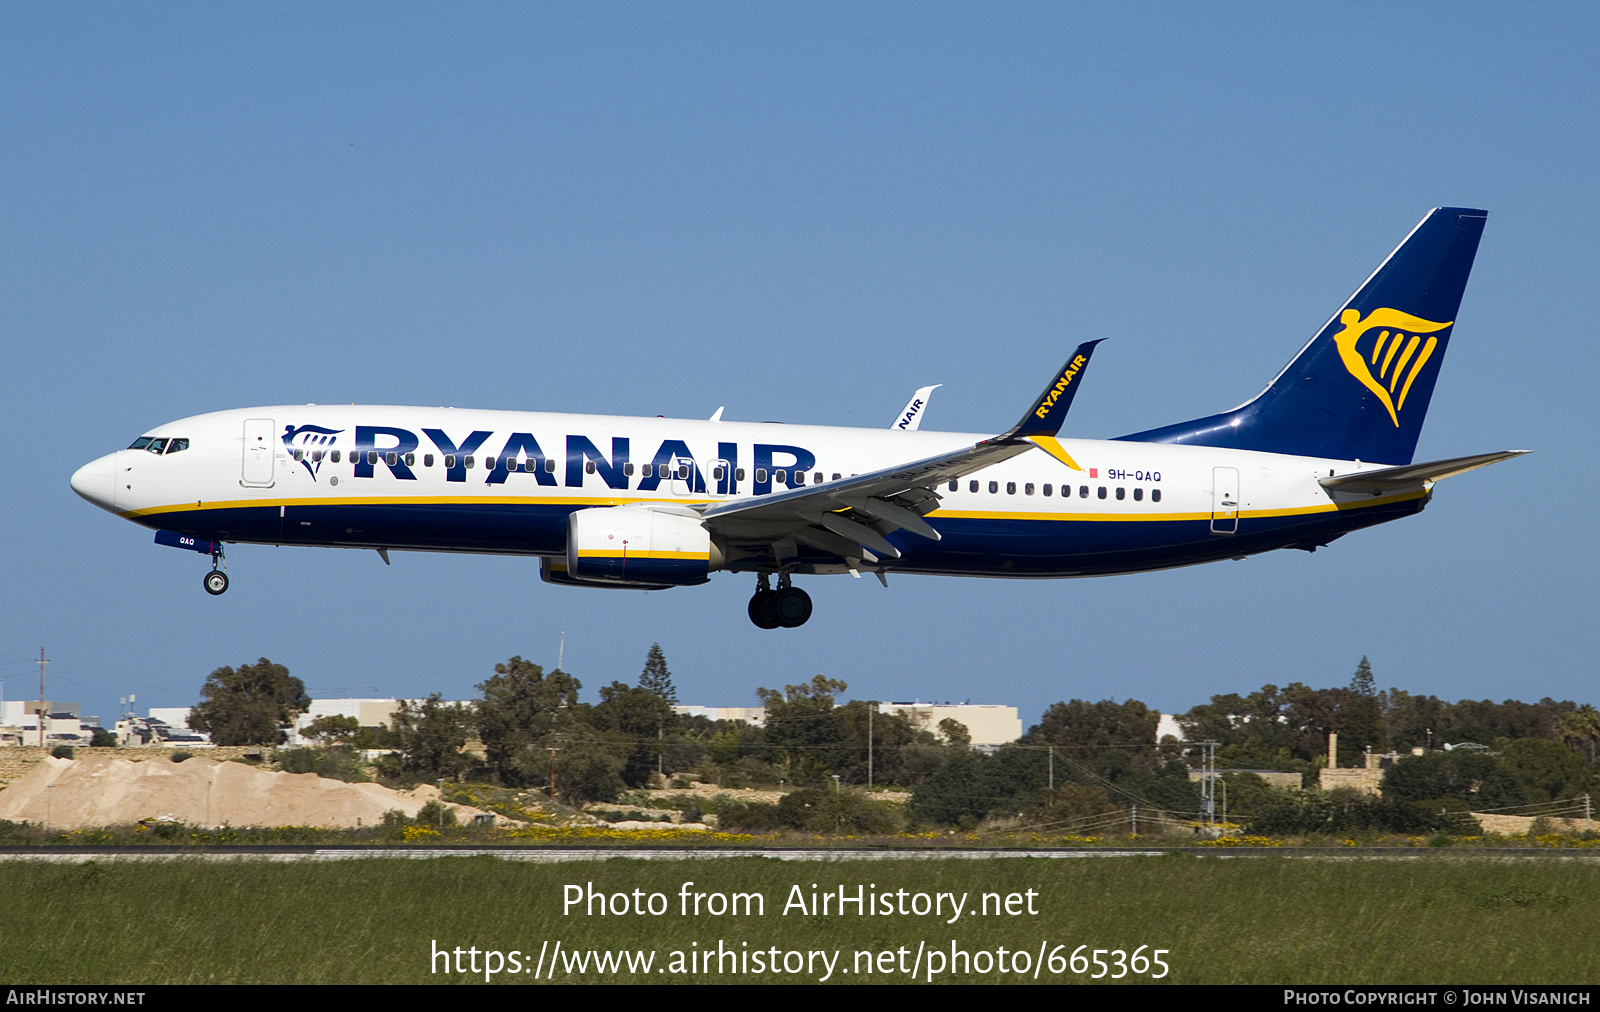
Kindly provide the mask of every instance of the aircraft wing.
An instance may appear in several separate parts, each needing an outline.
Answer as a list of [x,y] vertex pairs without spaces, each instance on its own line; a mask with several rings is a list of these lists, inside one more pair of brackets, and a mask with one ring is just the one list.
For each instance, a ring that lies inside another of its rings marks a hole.
[[1319,479],[1320,484],[1331,491],[1380,493],[1420,487],[1426,482],[1437,481],[1530,452],[1523,450],[1510,450],[1347,474]]
[[938,541],[941,535],[922,518],[940,502],[936,486],[1007,460],[1038,446],[1074,470],[1082,470],[1055,438],[1070,407],[1081,376],[1098,341],[1081,344],[1015,427],[990,439],[942,454],[847,478],[761,497],[749,497],[715,504],[702,511],[702,518],[713,531],[739,543],[780,542],[789,537],[846,559],[871,558],[873,552],[893,558],[901,554],[883,535],[899,528]]

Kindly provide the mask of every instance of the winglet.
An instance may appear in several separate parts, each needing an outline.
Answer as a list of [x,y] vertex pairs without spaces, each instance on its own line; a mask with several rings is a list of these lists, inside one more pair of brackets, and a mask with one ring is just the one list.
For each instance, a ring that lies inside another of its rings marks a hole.
[[922,414],[933,391],[943,384],[936,384],[919,388],[890,427],[891,430],[913,431],[919,429],[922,418]]
[[1045,437],[1053,444],[1072,403],[1082,374],[1099,339],[1080,344],[1028,412],[1006,437],[1029,439],[1038,443],[1053,455],[1061,456],[1036,437]]

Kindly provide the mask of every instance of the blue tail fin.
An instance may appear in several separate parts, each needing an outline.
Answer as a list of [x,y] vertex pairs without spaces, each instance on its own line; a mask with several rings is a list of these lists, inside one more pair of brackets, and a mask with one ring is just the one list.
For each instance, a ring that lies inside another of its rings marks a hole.
[[1444,207],[1432,210],[1265,391],[1246,404],[1224,413],[1121,437],[1125,440],[1189,444],[1395,464],[1410,464],[1486,220],[1484,210]]

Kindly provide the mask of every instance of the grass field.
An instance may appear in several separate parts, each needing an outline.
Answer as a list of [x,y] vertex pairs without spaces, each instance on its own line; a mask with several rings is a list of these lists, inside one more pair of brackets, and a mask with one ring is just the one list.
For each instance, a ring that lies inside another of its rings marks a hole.
[[[799,863],[755,858],[526,864],[486,857],[292,864],[184,860],[85,864],[0,863],[0,894],[9,897],[0,944],[0,980],[9,983],[483,983],[486,974],[445,972],[432,951],[461,949],[484,970],[494,958],[466,950],[501,953],[497,983],[544,983],[559,940],[557,983],[807,982],[822,979],[827,960],[812,955],[803,970],[789,953],[835,952],[831,983],[907,983],[915,952],[919,982],[942,960],[935,982],[1059,982],[1089,979],[1066,964],[1073,951],[1165,949],[1166,981],[1185,983],[1588,983],[1600,979],[1600,861],[1494,858],[1455,854],[1404,860],[1161,857]],[[809,907],[813,892],[889,893],[894,915],[783,910],[796,885]],[[628,914],[563,913],[565,887],[623,895]],[[653,953],[651,968],[597,970],[589,950]],[[765,914],[714,914],[712,894],[761,893]],[[962,917],[950,924],[951,899],[937,916],[912,913],[917,893],[966,895]],[[684,882],[690,895],[704,893],[699,915],[682,913]],[[699,953],[720,948],[724,972],[703,967]],[[510,973],[513,949],[530,969],[543,950],[539,972]],[[754,972],[757,949],[779,972]],[[991,913],[974,913],[989,893]]]

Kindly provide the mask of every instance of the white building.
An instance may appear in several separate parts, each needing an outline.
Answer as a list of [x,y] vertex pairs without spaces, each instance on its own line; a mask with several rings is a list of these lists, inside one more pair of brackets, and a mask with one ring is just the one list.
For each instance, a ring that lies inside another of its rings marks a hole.
[[916,728],[938,734],[940,721],[952,719],[966,727],[973,746],[995,746],[1015,741],[1024,733],[1017,707],[997,704],[894,702],[887,702],[878,704],[878,712],[900,715]]

